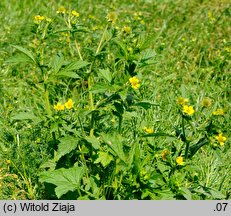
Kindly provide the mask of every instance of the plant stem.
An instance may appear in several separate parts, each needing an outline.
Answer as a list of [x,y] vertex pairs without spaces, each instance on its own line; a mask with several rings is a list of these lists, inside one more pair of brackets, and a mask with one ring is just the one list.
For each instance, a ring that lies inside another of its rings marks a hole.
[[184,117],[182,117],[182,129],[184,140],[185,144],[186,142],[185,155],[185,161],[188,157],[189,143],[187,139],[185,134],[185,130]]
[[51,111],[49,99],[49,92],[46,85],[44,85],[45,91],[45,104],[48,116],[51,116]]
[[100,49],[104,40],[107,29],[108,25],[105,27],[105,28],[103,33],[99,44],[96,51],[96,56],[100,51]]
[[122,115],[120,116],[119,117],[119,123],[118,128],[118,132],[121,133],[122,125],[122,119],[123,119]]

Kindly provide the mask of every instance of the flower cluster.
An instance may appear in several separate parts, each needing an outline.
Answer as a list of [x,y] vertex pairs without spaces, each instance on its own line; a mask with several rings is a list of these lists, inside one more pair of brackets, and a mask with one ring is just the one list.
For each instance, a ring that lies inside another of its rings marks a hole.
[[211,106],[212,104],[212,100],[209,98],[204,98],[201,103],[202,106],[207,108]]
[[57,9],[56,13],[63,15],[66,14],[70,14],[74,17],[78,18],[80,15],[78,12],[74,10],[68,11],[65,7],[61,6]]
[[185,105],[189,100],[187,98],[179,97],[177,99],[177,103],[180,105]]
[[123,30],[124,33],[129,34],[131,33],[131,27],[127,26],[124,26],[122,30]]
[[106,15],[108,16],[106,17],[108,22],[111,22],[113,25],[115,23],[117,19],[117,15],[116,12],[110,12]]
[[45,21],[45,16],[37,15],[35,16],[34,17],[34,22],[38,24],[42,22],[44,19]]
[[170,151],[166,149],[164,149],[161,154],[162,160],[165,161],[167,160],[167,157],[170,153]]
[[224,115],[224,110],[220,108],[216,110],[213,112],[213,115]]
[[191,106],[187,105],[187,104],[189,100],[187,98],[179,97],[177,99],[177,103],[183,107],[183,113],[190,116],[194,114],[195,112],[194,108]]
[[58,111],[62,111],[66,108],[67,109],[72,109],[73,107],[73,103],[72,99],[69,99],[66,103],[62,104],[59,102],[55,105],[54,104],[54,109]]

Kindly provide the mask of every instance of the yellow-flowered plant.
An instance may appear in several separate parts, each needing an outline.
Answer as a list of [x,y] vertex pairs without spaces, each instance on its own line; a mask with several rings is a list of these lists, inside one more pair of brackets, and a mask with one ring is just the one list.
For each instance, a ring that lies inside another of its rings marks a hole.
[[211,106],[212,104],[212,100],[209,98],[204,98],[201,103],[202,106],[207,108]]
[[168,159],[166,158],[168,154],[169,156],[170,152],[170,151],[166,149],[164,149],[161,154],[162,160],[165,161]]
[[64,104],[67,109],[72,109],[73,107],[73,103],[72,99],[70,99]]
[[127,34],[130,34],[131,32],[131,27],[127,26],[124,26],[123,28],[123,32]]
[[64,110],[64,105],[59,102],[55,105],[54,104],[54,109],[58,111],[60,111]]
[[59,14],[65,14],[66,12],[66,11],[65,7],[61,6],[60,6],[56,12]]
[[130,78],[129,81],[133,89],[138,89],[140,86],[140,82],[138,78],[134,76],[135,77]]
[[178,156],[176,159],[176,163],[179,165],[183,165],[184,163],[183,157],[182,156]]
[[45,21],[45,16],[37,15],[35,16],[34,17],[34,21],[35,23],[39,23],[43,21],[44,19]]
[[224,110],[220,108],[216,110],[213,112],[213,115],[224,115]]
[[107,21],[113,23],[114,24],[115,23],[117,19],[117,15],[116,12],[109,12],[107,15]]
[[76,17],[79,17],[81,15],[79,13],[74,10],[72,10],[71,14]]
[[152,128],[143,127],[145,128],[143,128],[145,132],[150,134],[155,132],[154,131]]
[[218,141],[221,146],[223,146],[225,142],[227,139],[225,136],[223,136],[221,132],[215,137],[217,141]]
[[179,97],[177,99],[177,104],[181,105],[185,105],[189,100],[187,98]]
[[183,108],[183,113],[189,115],[193,115],[195,112],[194,108],[192,106],[184,105]]

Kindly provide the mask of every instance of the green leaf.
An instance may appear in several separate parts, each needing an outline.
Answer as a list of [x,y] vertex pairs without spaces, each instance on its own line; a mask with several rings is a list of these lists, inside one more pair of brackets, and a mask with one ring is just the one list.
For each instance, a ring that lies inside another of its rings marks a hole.
[[100,69],[99,72],[99,76],[100,74],[102,78],[103,77],[106,81],[108,81],[110,84],[112,80],[112,74],[108,69],[106,70],[104,69]]
[[150,48],[145,50],[140,54],[142,55],[141,60],[142,61],[146,61],[152,59],[156,54],[156,53],[152,48],[151,50]]
[[123,105],[119,102],[116,102],[116,100],[113,104],[116,109],[116,111],[120,114],[118,115],[123,115],[124,111],[124,109]]
[[192,195],[191,191],[187,188],[183,187],[182,186],[179,190],[182,195],[188,200],[191,200],[192,199]]
[[192,158],[200,148],[209,143],[209,140],[206,138],[201,138],[197,143],[190,146],[189,149],[189,157]]
[[88,65],[89,63],[85,61],[81,60],[80,60],[76,62],[72,62],[63,69],[65,71],[69,71],[78,70]]
[[37,64],[37,63],[32,53],[28,50],[20,46],[14,45],[10,45],[20,51],[24,54],[31,60],[35,63]]
[[50,63],[50,65],[49,65],[53,70],[55,74],[58,73],[59,69],[60,70],[64,63],[64,58],[62,54],[57,54],[52,60]]
[[159,197],[160,200],[175,200],[175,194],[170,190],[172,189],[164,189],[160,190],[155,190],[155,193],[157,193]]
[[57,161],[63,156],[69,153],[77,147],[78,143],[78,138],[75,138],[70,136],[66,136],[64,137],[59,140],[61,142],[58,145],[58,149],[56,154],[54,158],[55,161]]
[[98,93],[104,93],[110,89],[110,88],[111,87],[106,84],[101,83],[101,84],[98,83],[96,84],[91,88],[90,92],[97,94]]
[[100,151],[98,154],[98,157],[94,163],[100,163],[104,166],[102,167],[105,167],[110,164],[110,163],[113,159],[113,158],[109,153]]
[[72,62],[70,63],[64,68],[57,73],[56,76],[63,76],[77,79],[81,77],[76,73],[72,71],[78,70],[88,65],[89,63],[85,61],[80,60],[76,62]]
[[122,160],[124,163],[128,163],[127,162],[126,156],[123,149],[123,138],[122,136],[115,133],[116,134],[108,134],[102,133],[100,134],[105,143],[107,144],[110,149],[110,153]]
[[41,169],[45,169],[49,168],[49,170],[55,170],[56,164],[56,163],[54,159],[51,159],[47,161],[40,166]]
[[98,139],[94,136],[90,137],[85,137],[85,138],[87,141],[88,142],[92,144],[93,148],[97,150],[98,149],[100,148],[100,143]]
[[18,54],[16,55],[11,57],[5,62],[10,63],[26,63],[31,61],[31,59],[27,56],[23,54]]
[[33,120],[37,118],[33,113],[29,112],[20,112],[22,113],[15,114],[15,115],[11,117],[11,120]]
[[114,42],[121,48],[121,51],[123,51],[123,56],[126,58],[128,56],[127,47],[126,49],[126,44],[123,43],[120,39],[114,38],[113,41]]
[[166,133],[160,132],[156,133],[148,134],[146,134],[141,137],[161,137],[162,136],[166,137],[177,138],[174,136]]
[[150,108],[152,107],[150,106],[159,106],[159,105],[151,103],[152,102],[147,102],[144,101],[136,103],[132,106],[139,106],[145,109],[146,110]]
[[79,189],[82,177],[83,177],[86,171],[87,170],[83,167],[74,166],[74,167],[67,169],[65,169],[63,168],[51,171],[46,171],[40,174],[40,182],[45,182],[53,184],[57,186],[55,189],[55,192],[58,198],[65,194],[69,191],[74,191],[78,189]]
[[57,73],[56,76],[61,76],[68,77],[72,78],[79,79],[80,77],[77,73],[68,71],[64,71]]

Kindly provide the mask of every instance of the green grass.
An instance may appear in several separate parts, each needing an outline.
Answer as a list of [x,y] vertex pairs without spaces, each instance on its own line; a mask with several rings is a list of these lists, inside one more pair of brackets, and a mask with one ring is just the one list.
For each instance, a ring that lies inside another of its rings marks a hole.
[[[13,1],[0,3],[0,85],[0,199],[181,199],[230,199],[230,124],[230,54],[231,50],[230,29],[231,14],[229,1],[215,1],[197,0],[193,1],[149,0],[125,1],[121,0],[109,2],[105,1]],[[196,111],[191,115],[183,114],[183,106],[176,102],[179,97],[188,98],[188,104]],[[75,103],[67,109],[58,111],[53,108],[59,102],[64,105],[70,98]],[[135,75],[140,80],[139,89],[133,89],[129,79]],[[216,138],[220,132],[226,139],[223,146]],[[112,11],[117,17],[114,23],[107,19]],[[38,21],[33,20],[36,15],[46,16],[44,20]],[[183,165],[177,164],[176,160],[179,156],[183,157]],[[62,5],[66,9],[65,13],[56,13]],[[222,109],[224,113],[220,115],[213,115],[217,109]],[[145,132],[144,127],[153,129],[153,133]],[[79,17],[72,15],[72,9],[79,13]]]

